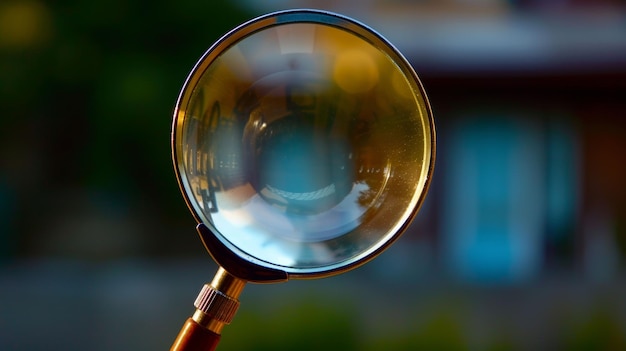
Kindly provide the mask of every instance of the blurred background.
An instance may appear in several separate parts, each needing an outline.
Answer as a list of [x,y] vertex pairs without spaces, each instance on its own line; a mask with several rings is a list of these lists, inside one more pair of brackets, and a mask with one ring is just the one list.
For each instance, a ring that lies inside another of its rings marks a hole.
[[417,219],[398,242],[368,265],[335,278],[271,285],[248,285],[241,298],[242,306],[232,325],[226,327],[219,350],[626,350],[626,187],[622,184],[626,176],[626,4],[618,0],[504,0],[230,1],[101,1],[2,0],[0,4],[0,350],[167,350],[193,308],[192,304],[202,284],[211,280],[216,267],[196,236],[195,223],[179,191],[170,158],[170,117],[181,86],[197,59],[221,35],[242,22],[269,11],[297,7],[323,8],[348,15],[379,31],[400,49],[416,68],[430,98],[438,130],[438,156],[431,190]]

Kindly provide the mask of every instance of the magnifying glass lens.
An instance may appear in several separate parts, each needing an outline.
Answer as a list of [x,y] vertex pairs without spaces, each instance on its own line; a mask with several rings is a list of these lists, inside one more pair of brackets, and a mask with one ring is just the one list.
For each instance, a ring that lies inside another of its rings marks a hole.
[[431,163],[433,130],[429,107],[416,76],[404,59],[379,36],[353,23],[334,18],[330,20],[290,21],[286,19],[257,23],[222,41],[205,55],[188,81],[179,103],[174,135],[179,174],[189,203],[199,220],[210,226],[217,236],[241,255],[297,275],[330,270],[355,262],[387,245],[415,212],[427,186]]

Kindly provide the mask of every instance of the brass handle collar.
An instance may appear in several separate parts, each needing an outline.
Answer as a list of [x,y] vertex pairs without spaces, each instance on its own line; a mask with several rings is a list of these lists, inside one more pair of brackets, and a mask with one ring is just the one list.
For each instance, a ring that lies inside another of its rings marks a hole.
[[194,306],[208,317],[225,324],[229,324],[236,313],[239,306],[239,301],[230,297],[215,289],[210,284],[205,284],[201,290],[197,298],[194,303]]

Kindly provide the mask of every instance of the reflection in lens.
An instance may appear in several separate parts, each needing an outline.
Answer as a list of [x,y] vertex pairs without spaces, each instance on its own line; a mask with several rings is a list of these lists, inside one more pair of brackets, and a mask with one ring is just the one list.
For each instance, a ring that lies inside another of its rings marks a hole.
[[179,145],[183,181],[190,200],[201,220],[211,226],[215,232],[247,255],[279,266],[303,269],[335,264],[348,260],[388,240],[410,216],[422,193],[430,166],[430,128],[428,107],[410,71],[392,50],[380,47],[346,29],[322,23],[285,23],[264,28],[235,42],[201,68],[203,73],[181,108],[186,115],[180,122]]
[[379,75],[378,68],[371,55],[365,52],[353,50],[339,53],[336,58],[333,71],[333,77],[335,82],[344,90],[349,93],[364,93],[369,91],[378,83]]

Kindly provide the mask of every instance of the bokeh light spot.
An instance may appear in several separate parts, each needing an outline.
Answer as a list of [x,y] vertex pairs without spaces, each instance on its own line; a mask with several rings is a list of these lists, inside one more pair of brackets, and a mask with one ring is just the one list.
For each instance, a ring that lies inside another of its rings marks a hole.
[[52,27],[51,14],[44,4],[38,1],[22,1],[20,2],[11,2],[0,5],[0,48],[17,49],[32,48],[40,46],[44,43],[51,37]]
[[370,91],[378,82],[379,78],[379,74],[376,63],[372,57],[368,53],[357,50],[349,50],[351,51],[342,52],[337,56],[333,73],[336,83],[345,91],[351,93],[364,93]]

